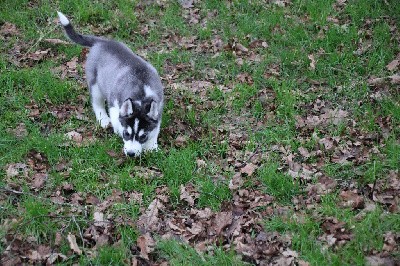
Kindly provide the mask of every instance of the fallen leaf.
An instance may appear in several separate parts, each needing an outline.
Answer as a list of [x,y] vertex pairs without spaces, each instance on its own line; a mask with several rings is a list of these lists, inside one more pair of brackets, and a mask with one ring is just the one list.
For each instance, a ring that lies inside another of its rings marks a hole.
[[193,4],[194,0],[179,0],[179,2],[183,8],[188,9],[193,7]]
[[394,260],[390,257],[383,257],[375,255],[370,256],[365,257],[366,259],[367,265],[372,266],[392,266],[396,265]]
[[36,51],[33,53],[28,54],[27,57],[27,58],[35,61],[39,61],[43,59],[48,53],[49,55],[50,49],[45,49],[47,50],[40,50]]
[[316,66],[316,62],[315,58],[313,54],[309,54],[311,55],[308,55],[308,59],[310,59],[310,68],[311,70],[315,70]]
[[310,154],[307,149],[303,147],[299,147],[298,150],[301,155],[306,158],[306,159],[310,157]]
[[191,209],[191,214],[193,214],[200,219],[207,219],[211,218],[211,217],[213,213],[211,209],[210,208],[206,208],[204,209],[199,210],[195,209]]
[[244,166],[244,167],[240,169],[240,172],[245,174],[249,176],[252,176],[255,171],[256,171],[257,167],[257,166],[251,163],[249,163]]
[[59,246],[61,245],[62,240],[62,236],[60,232],[56,232],[54,243],[54,245],[58,247]]
[[72,44],[68,42],[63,40],[58,39],[46,38],[48,39],[44,39],[43,41],[54,44]]
[[232,217],[232,212],[218,212],[220,213],[216,213],[214,221],[214,228],[217,235],[220,235],[224,228],[232,223],[233,215]]
[[12,130],[13,134],[19,139],[21,139],[25,138],[28,134],[28,132],[24,123],[19,123],[19,124],[16,128]]
[[67,69],[68,67],[69,72],[76,73],[77,71],[76,69],[78,61],[78,57],[73,57],[71,60],[66,63]]
[[53,253],[47,258],[46,263],[46,265],[53,265],[57,263],[58,262],[63,261],[67,259],[67,256],[66,256],[61,253]]
[[158,224],[159,220],[158,214],[160,209],[164,208],[164,206],[158,198],[155,198],[150,204],[147,209],[145,213],[141,215],[138,219],[137,224],[138,227],[141,231],[146,232],[149,230],[154,231],[152,230],[157,230],[160,225]]
[[178,147],[182,147],[186,145],[188,140],[188,137],[186,136],[180,135],[176,138],[175,143],[175,145]]
[[85,201],[87,203],[85,204],[98,205],[100,202],[100,200],[95,196],[91,194],[88,194]]
[[7,22],[6,22],[1,26],[0,31],[0,35],[7,36],[12,36],[19,35],[19,32],[17,28],[14,24]]
[[149,259],[148,255],[154,250],[155,242],[151,236],[150,237],[150,233],[146,233],[146,234],[139,236],[137,240],[137,244],[140,249],[140,253],[142,257],[148,260]]
[[244,181],[242,177],[241,173],[235,173],[231,180],[230,180],[229,184],[229,188],[230,190],[234,190],[237,189],[243,185]]
[[398,233],[396,234],[390,231],[384,234],[384,244],[382,250],[391,253],[389,252],[394,252],[398,247],[399,246],[398,243],[400,239],[400,234]]
[[9,164],[7,168],[6,169],[6,176],[10,178],[10,177],[14,177],[19,175],[21,171],[26,174],[27,172],[27,165],[22,163],[17,163],[13,164]]
[[394,85],[399,85],[400,83],[400,76],[399,74],[395,74],[390,76],[389,77],[391,81],[391,84]]
[[74,141],[75,143],[80,144],[82,143],[83,138],[81,134],[75,131],[72,131],[65,134],[65,136],[69,139]]
[[71,250],[72,250],[79,255],[82,255],[82,251],[78,246],[77,244],[75,235],[74,235],[70,233],[68,233],[67,239],[69,243]]
[[33,179],[32,184],[31,184],[33,188],[38,189],[42,188],[44,185],[48,177],[48,175],[44,173],[36,173],[33,177]]
[[400,61],[397,59],[396,59],[392,61],[385,67],[390,71],[392,71],[397,69],[399,65]]
[[342,199],[341,206],[346,207],[350,207],[354,209],[360,209],[364,207],[364,198],[361,196],[357,194],[359,193],[352,191],[348,190],[346,191],[342,191],[339,196]]
[[184,200],[190,205],[188,206],[193,206],[195,202],[195,199],[199,197],[200,196],[199,193],[196,192],[194,186],[190,184],[189,184],[185,186],[181,184],[180,191],[180,200]]
[[105,220],[104,217],[104,213],[100,212],[94,212],[93,216],[94,224],[95,226],[104,227],[108,224]]

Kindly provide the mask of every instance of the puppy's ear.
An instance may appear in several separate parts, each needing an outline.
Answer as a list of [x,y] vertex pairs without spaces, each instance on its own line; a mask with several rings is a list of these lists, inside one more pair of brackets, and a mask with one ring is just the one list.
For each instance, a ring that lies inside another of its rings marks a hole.
[[129,97],[129,99],[125,100],[122,104],[120,108],[120,117],[124,117],[129,116],[133,114],[133,106],[132,101]]
[[147,101],[146,102],[143,107],[144,111],[149,118],[155,120],[157,120],[159,112],[158,109],[158,103],[156,102],[152,99],[151,99]]

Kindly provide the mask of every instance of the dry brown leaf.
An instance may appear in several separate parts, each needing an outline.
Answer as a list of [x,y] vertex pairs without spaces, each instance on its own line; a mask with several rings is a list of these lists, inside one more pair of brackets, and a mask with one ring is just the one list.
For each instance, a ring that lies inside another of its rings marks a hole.
[[369,256],[365,257],[368,266],[392,266],[396,265],[394,260],[390,257],[383,257],[376,255],[371,255],[373,256]]
[[213,213],[211,209],[210,208],[206,208],[204,209],[199,210],[195,209],[191,209],[191,214],[193,214],[200,219],[207,219],[211,218],[211,217]]
[[398,247],[398,240],[400,240],[400,235],[398,232],[397,234],[390,231],[384,234],[384,244],[382,250],[388,252],[394,252]]
[[59,246],[61,245],[62,240],[62,236],[60,232],[56,232],[54,243],[54,245],[58,247]]
[[184,200],[190,205],[188,206],[193,206],[195,202],[195,198],[196,199],[200,196],[199,193],[196,192],[194,186],[190,184],[183,186],[181,183],[180,192],[180,200]]
[[98,205],[100,202],[100,200],[94,195],[89,193],[86,197],[86,201],[85,199],[86,204],[94,205]]
[[159,219],[158,214],[160,209],[164,208],[164,206],[161,202],[160,199],[156,198],[150,204],[147,209],[145,213],[140,216],[137,222],[137,226],[141,231],[146,232],[149,230],[157,230],[159,225],[159,223],[158,225]]
[[43,41],[54,44],[72,44],[68,42],[63,40],[58,39],[46,38],[48,39],[44,39]]
[[251,163],[249,163],[244,166],[244,167],[240,169],[240,172],[249,176],[252,176],[255,171],[256,171],[257,167],[257,166]]
[[396,59],[392,61],[385,67],[390,71],[393,71],[397,69],[400,63],[400,61],[397,59]]
[[7,36],[19,35],[19,32],[17,28],[14,24],[7,22],[6,22],[1,26],[0,31],[0,35]]
[[33,188],[37,189],[41,189],[44,185],[48,177],[48,175],[44,173],[36,173],[33,177],[33,179],[32,184],[31,184]]
[[395,85],[399,85],[400,83],[400,76],[399,74],[395,74],[390,76],[389,77],[391,81],[391,84]]
[[68,233],[67,239],[69,243],[71,250],[72,250],[79,255],[82,255],[82,251],[77,244],[75,235],[74,235],[70,233]]
[[188,137],[186,136],[180,135],[176,138],[175,143],[175,145],[178,147],[182,147],[186,145],[188,140]]
[[308,55],[308,59],[310,59],[310,68],[311,70],[315,70],[316,66],[316,62],[315,58],[313,54],[309,54],[311,55]]
[[61,253],[53,253],[47,258],[46,263],[46,265],[53,265],[57,263],[58,262],[63,261],[67,259],[67,256],[66,256]]
[[142,257],[148,260],[149,259],[148,255],[154,250],[155,243],[154,239],[150,236],[150,233],[146,233],[146,234],[139,236],[137,240],[137,244],[140,249],[140,253]]
[[39,61],[43,59],[48,53],[49,55],[50,49],[45,49],[47,50],[40,50],[36,51],[33,53],[28,54],[27,57],[27,58],[35,61]]
[[307,149],[303,147],[299,147],[298,150],[301,155],[306,158],[306,159],[310,157],[310,154]]
[[24,123],[19,123],[19,124],[16,128],[15,127],[12,131],[15,136],[19,139],[21,139],[25,138],[28,134],[28,132]]
[[195,7],[193,5],[194,0],[179,0],[179,2],[183,8],[188,9]]
[[241,173],[235,173],[231,180],[230,179],[229,185],[229,189],[233,190],[237,189],[243,185],[244,181],[242,177]]
[[350,207],[354,209],[360,209],[364,207],[364,198],[361,196],[357,194],[359,193],[352,191],[348,190],[346,191],[342,191],[339,196],[342,199],[341,206],[346,207]]
[[6,168],[6,176],[10,178],[10,177],[14,177],[19,175],[21,171],[25,174],[27,173],[27,165],[22,163],[16,163],[14,164],[9,164]]
[[73,140],[77,145],[78,143],[78,145],[82,143],[83,138],[81,134],[75,131],[71,131],[65,134],[65,135],[68,139]]
[[66,64],[68,68],[71,72],[76,72],[77,63],[78,61],[78,57],[73,57],[71,60],[66,63]]
[[226,226],[230,225],[232,222],[233,217],[232,212],[218,212],[220,213],[216,213],[214,221],[214,228],[217,235],[221,235],[220,234]]

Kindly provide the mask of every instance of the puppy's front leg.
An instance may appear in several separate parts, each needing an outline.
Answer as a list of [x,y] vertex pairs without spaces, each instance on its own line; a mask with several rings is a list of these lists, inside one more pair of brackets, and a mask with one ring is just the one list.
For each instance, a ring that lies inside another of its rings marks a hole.
[[93,84],[90,88],[91,91],[92,105],[97,121],[100,123],[101,127],[105,128],[109,125],[110,121],[110,119],[105,109],[105,99],[102,94],[97,84]]
[[110,117],[112,126],[113,126],[114,133],[120,135],[122,138],[123,132],[123,127],[120,122],[119,119],[119,109],[118,104],[114,104],[114,106],[110,107],[109,110]]
[[150,139],[141,146],[143,146],[143,150],[146,151],[156,151],[158,150],[157,137],[159,136],[157,136],[155,137],[151,139]]

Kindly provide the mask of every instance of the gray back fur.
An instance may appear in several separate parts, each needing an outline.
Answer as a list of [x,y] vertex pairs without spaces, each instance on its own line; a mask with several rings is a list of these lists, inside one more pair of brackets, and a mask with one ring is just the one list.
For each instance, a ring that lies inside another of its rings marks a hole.
[[106,40],[102,39],[94,43],[90,50],[86,64],[86,70],[89,87],[95,84],[99,86],[110,107],[114,105],[116,99],[120,106],[128,97],[133,101],[145,99],[145,91],[144,86],[149,86],[152,91],[151,98],[158,104],[160,116],[163,105],[163,88],[158,74],[155,68],[140,57],[136,55],[125,45],[119,42],[111,40]]

